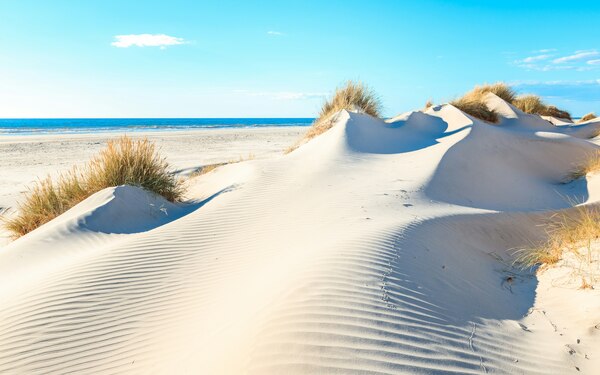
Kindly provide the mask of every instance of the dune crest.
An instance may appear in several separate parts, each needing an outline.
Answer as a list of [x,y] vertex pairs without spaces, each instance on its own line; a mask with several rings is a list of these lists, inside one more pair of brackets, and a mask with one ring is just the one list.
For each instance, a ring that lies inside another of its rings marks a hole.
[[[126,187],[100,193],[123,197],[118,206],[104,195],[93,196],[60,217],[8,246],[0,255],[0,270],[10,268],[11,273],[0,273],[0,373],[38,372],[264,374],[349,373],[363,374],[420,373],[591,373],[600,366],[600,334],[597,316],[600,289],[552,288],[553,272],[536,274],[514,268],[512,250],[543,238],[542,222],[556,209],[571,207],[565,196],[590,200],[596,177],[565,183],[571,167],[598,146],[546,121],[521,112],[492,95],[488,102],[503,116],[497,125],[486,124],[467,115],[451,105],[433,106],[422,112],[411,112],[386,121],[343,110],[333,127],[284,157],[229,166],[194,180],[189,192],[201,203],[193,209],[167,205],[168,220],[161,216],[160,202],[152,202],[157,211],[146,211],[149,198]],[[46,274],[32,257],[45,251],[62,257]],[[134,214],[145,217],[144,225],[125,228]],[[21,275],[36,274],[19,287]],[[584,124],[578,132],[585,133],[596,124]],[[35,239],[35,231],[44,231],[43,238]]]

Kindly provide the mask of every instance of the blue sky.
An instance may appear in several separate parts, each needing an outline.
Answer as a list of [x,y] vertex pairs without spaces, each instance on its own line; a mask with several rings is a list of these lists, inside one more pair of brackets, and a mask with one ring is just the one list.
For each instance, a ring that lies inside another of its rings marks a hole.
[[346,79],[361,79],[381,95],[387,116],[422,107],[428,98],[440,103],[452,99],[478,83],[501,81],[513,83],[519,91],[536,93],[578,115],[593,111],[600,112],[600,48],[597,27],[600,16],[600,2],[556,1],[313,1],[60,1],[0,0],[0,117],[314,117],[325,96]]

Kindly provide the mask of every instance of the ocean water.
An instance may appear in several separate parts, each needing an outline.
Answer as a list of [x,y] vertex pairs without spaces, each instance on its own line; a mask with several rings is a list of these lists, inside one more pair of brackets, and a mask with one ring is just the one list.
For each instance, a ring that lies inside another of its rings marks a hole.
[[287,127],[292,126],[309,126],[314,119],[310,118],[124,118],[120,119],[116,118],[96,118],[92,119],[0,119],[0,135],[27,135],[50,134],[76,134],[106,132],[168,131],[196,129],[227,128]]

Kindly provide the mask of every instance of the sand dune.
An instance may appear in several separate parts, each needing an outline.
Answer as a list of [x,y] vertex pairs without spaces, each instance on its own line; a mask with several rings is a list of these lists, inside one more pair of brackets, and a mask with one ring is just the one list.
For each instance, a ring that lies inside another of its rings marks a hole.
[[557,209],[570,207],[575,200],[594,202],[600,190],[594,177],[565,183],[571,168],[600,147],[585,138],[600,126],[597,121],[571,128],[552,125],[539,117],[527,115],[491,94],[488,103],[504,116],[498,126],[481,123],[448,104],[382,121],[357,113],[341,112],[335,127],[286,156],[228,165],[193,180],[188,194],[192,203],[176,206],[132,187],[118,187],[99,192],[60,217],[4,248],[0,256],[0,373],[123,373],[278,374],[335,373],[378,374],[405,373],[595,373],[600,367],[600,289],[580,290],[567,282],[554,287],[558,269],[538,274],[513,268],[511,250],[543,238],[542,222]]

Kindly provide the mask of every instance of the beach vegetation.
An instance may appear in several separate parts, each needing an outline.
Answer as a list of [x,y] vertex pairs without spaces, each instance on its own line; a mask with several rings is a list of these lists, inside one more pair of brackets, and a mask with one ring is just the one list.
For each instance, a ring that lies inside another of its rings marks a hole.
[[568,213],[564,212],[552,216],[546,226],[546,240],[538,246],[534,246],[516,251],[515,264],[523,268],[532,268],[537,266],[548,267],[557,263],[568,256],[575,267],[576,274],[582,277],[581,288],[588,289],[597,278],[598,274],[594,270],[593,263],[598,261],[600,232],[600,209],[596,206],[585,205],[577,207]]
[[183,194],[183,188],[181,182],[170,172],[168,164],[164,158],[158,153],[154,144],[146,139],[134,140],[125,136],[115,140],[109,141],[107,147],[103,150],[82,168],[76,168],[55,178],[48,177],[34,183],[25,194],[24,200],[20,203],[17,214],[13,216],[3,216],[4,225],[12,233],[15,238],[26,234],[63,213],[91,195],[105,188],[123,185],[137,186],[160,195],[170,201],[179,201]]
[[559,109],[556,107],[551,105],[547,105],[539,96],[531,94],[527,94],[518,96],[512,103],[515,107],[526,113],[553,117],[563,119],[571,120],[571,116],[569,112]]
[[285,154],[294,150],[302,144],[330,129],[334,125],[340,111],[345,110],[368,114],[368,115],[379,118],[381,116],[382,106],[380,99],[374,91],[363,83],[349,80],[344,85],[337,87],[333,95],[324,102],[317,118],[300,141],[286,150]]
[[600,171],[600,150],[589,155],[583,162],[576,166],[574,170],[571,174],[571,178],[572,180],[587,176],[588,174]]
[[498,120],[498,114],[493,110],[489,108],[481,96],[477,97],[469,96],[468,94],[449,103],[463,112],[468,114],[476,118],[492,123],[496,123]]
[[595,115],[596,114],[592,112],[585,115],[578,121],[579,123],[589,121],[594,119],[598,117]]

